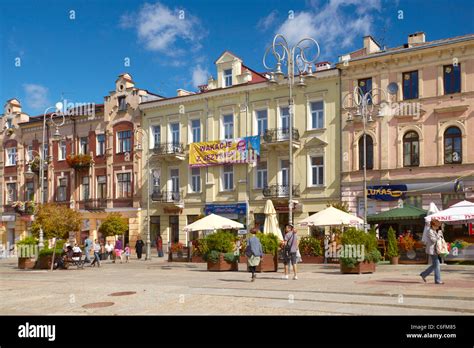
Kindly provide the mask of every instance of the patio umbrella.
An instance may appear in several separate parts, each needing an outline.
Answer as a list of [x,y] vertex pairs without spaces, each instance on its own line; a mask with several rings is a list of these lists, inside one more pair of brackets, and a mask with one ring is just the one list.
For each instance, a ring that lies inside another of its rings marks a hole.
[[198,220],[191,224],[184,227],[184,231],[188,232],[195,231],[211,230],[224,229],[240,229],[244,227],[244,225],[240,223],[224,217],[215,214],[211,214]]
[[[423,241],[426,245],[429,241],[428,240],[428,234],[430,230],[430,224],[428,221],[424,221],[426,222],[425,225],[422,237],[422,243]],[[427,213],[427,216],[434,214],[439,212],[439,210],[434,202],[431,202]]]
[[453,223],[459,223],[474,222],[474,203],[465,200],[460,202],[453,205],[447,209],[438,212],[428,216],[424,218],[428,223],[433,218],[435,218],[442,222]]
[[338,209],[331,206],[302,220],[299,224],[302,226],[329,226],[350,225],[354,225],[363,224],[363,220],[356,216],[350,214]]
[[271,200],[267,200],[265,205],[264,212],[266,216],[265,218],[264,225],[263,233],[271,233],[275,235],[276,235],[279,240],[283,240],[282,231],[281,233],[276,215],[276,211]]

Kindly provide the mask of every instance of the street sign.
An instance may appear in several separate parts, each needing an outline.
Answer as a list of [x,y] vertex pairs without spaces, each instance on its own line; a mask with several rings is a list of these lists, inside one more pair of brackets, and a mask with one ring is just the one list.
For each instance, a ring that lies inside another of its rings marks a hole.
[[238,235],[243,235],[247,234],[247,230],[243,229],[242,230],[238,230]]

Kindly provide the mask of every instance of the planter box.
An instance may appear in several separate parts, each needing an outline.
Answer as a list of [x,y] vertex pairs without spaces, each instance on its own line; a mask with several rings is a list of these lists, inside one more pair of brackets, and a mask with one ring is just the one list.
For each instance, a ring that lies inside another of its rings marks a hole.
[[239,258],[239,263],[243,263],[247,264],[248,260],[247,256],[245,255],[241,255],[239,256],[240,260]]
[[169,252],[168,255],[168,261],[171,262],[189,262],[188,253],[188,248],[184,248],[181,252]]
[[324,256],[318,256],[306,255],[302,255],[302,263],[317,264],[323,264],[324,262]]
[[194,255],[193,257],[192,255],[191,262],[196,263],[203,263],[207,262],[203,259],[203,257],[199,255]]
[[19,257],[18,260],[18,268],[21,269],[34,269],[36,264],[36,260],[34,258],[24,257]]
[[277,255],[268,254],[264,254],[263,258],[258,266],[257,265],[256,271],[259,272],[277,272],[278,270],[278,259]]
[[238,271],[238,263],[236,262],[230,263],[225,260],[224,261],[224,256],[225,255],[221,254],[218,262],[217,263],[207,262],[207,270],[210,271]]
[[403,251],[400,252],[399,262],[397,263],[402,264],[427,264],[428,262],[428,256],[425,252],[425,248],[417,248],[419,249],[415,249],[415,253],[410,255],[410,253]]
[[376,269],[376,264],[372,262],[368,262],[364,261],[359,263],[354,267],[348,267],[342,264],[342,261],[340,264],[340,270],[342,274],[353,274],[370,273],[374,273]]
[[50,269],[51,267],[52,259],[52,255],[48,256],[42,256],[38,257],[35,268],[40,269]]

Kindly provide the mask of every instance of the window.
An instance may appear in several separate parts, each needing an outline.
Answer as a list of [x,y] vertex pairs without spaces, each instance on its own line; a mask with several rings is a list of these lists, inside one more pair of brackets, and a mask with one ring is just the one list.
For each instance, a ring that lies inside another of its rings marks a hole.
[[232,86],[232,69],[228,69],[224,70],[224,86],[227,87]]
[[7,118],[6,121],[6,128],[8,129],[12,129],[13,127],[13,119],[11,118]]
[[454,204],[458,203],[466,199],[466,194],[464,193],[454,193],[456,194],[450,193],[452,194],[442,194],[442,209],[446,209],[450,207]]
[[180,187],[179,176],[179,169],[177,168],[172,168],[174,169],[170,169],[171,188],[171,191],[175,193],[175,192],[179,192]]
[[125,96],[122,96],[118,97],[118,105],[119,111],[125,111],[126,109],[126,98]]
[[406,204],[420,208],[422,208],[422,197],[421,195],[417,195],[415,196],[409,196],[405,198],[405,202]]
[[261,231],[259,232],[263,232],[263,230],[265,222],[266,215],[261,213],[254,213],[254,225]]
[[194,192],[201,192],[201,183],[200,168],[192,168],[191,171],[191,191]]
[[6,186],[6,191],[7,189],[6,196],[6,204],[11,204],[16,201],[17,201],[17,187],[16,183],[7,183]]
[[201,140],[201,124],[199,119],[198,119],[191,121],[192,142],[200,142]]
[[106,176],[104,175],[100,176],[97,176],[97,198],[100,199],[106,199],[107,197],[107,183]]
[[[370,135],[366,135],[366,169],[371,170],[373,169],[373,140],[371,136]],[[359,153],[359,170],[363,170],[364,168],[364,136],[361,136],[358,143]]]
[[49,149],[48,145],[44,146],[42,144],[41,148],[43,149],[43,158],[46,160],[48,160],[49,154]]
[[156,126],[152,126],[153,141],[154,147],[158,147],[161,142],[161,126],[157,125]]
[[418,97],[418,71],[411,71],[413,72],[409,72],[403,73],[403,99],[406,100],[413,99],[417,99]]
[[58,143],[58,160],[65,160],[66,158],[66,143],[65,141],[61,141],[59,142]]
[[[372,78],[366,78],[364,79],[359,79],[358,82],[358,86],[361,90],[363,95],[365,95],[372,90]],[[371,104],[372,102],[372,97],[371,92],[367,98],[368,103]]]
[[88,137],[81,137],[80,140],[80,144],[79,153],[82,154],[88,154],[89,150],[89,144]]
[[58,182],[57,195],[57,201],[63,202],[66,201],[67,192],[67,178],[63,177],[64,178],[59,178]]
[[131,131],[129,130],[127,131],[120,131],[116,134],[118,134],[118,152],[116,153],[122,153],[129,152],[131,149]]
[[289,160],[285,159],[281,159],[280,162],[280,179],[279,177],[282,186],[285,187],[289,187]]
[[448,94],[457,93],[461,92],[461,65],[457,64],[456,66],[452,65],[446,65],[443,67],[444,87],[444,94]]
[[262,189],[268,186],[267,177],[267,162],[263,161],[262,161],[257,164],[256,175],[256,188]]
[[445,164],[449,164],[462,163],[462,134],[459,128],[454,126],[448,128],[444,133],[444,154]]
[[257,112],[256,110],[257,127],[257,131],[259,136],[263,136],[268,128],[268,121],[267,110],[258,110]]
[[311,115],[311,129],[317,129],[324,128],[324,102],[322,101],[315,101],[317,102],[312,102],[310,103]]
[[106,139],[105,134],[98,134],[96,137],[97,144],[96,147],[96,156],[100,156],[105,155],[105,143]]
[[128,198],[132,197],[131,177],[131,173],[118,173],[117,176],[117,190],[116,197],[119,198]]
[[29,145],[27,146],[26,159],[28,161],[32,161],[34,159],[33,152],[33,145]]
[[6,166],[15,166],[17,161],[17,151],[16,147],[6,148]]
[[286,130],[286,133],[288,133],[289,125],[289,107],[280,107],[280,125],[282,129],[282,130]]
[[180,140],[180,130],[179,123],[171,123],[170,126],[171,140],[173,144],[179,144]]
[[234,125],[233,116],[232,114],[228,115],[224,115],[223,118],[223,127],[224,139],[232,139],[234,131],[233,130]]
[[90,191],[89,178],[88,176],[84,176],[82,179],[82,199],[84,200],[88,200],[90,197]]
[[406,167],[415,166],[419,166],[419,137],[417,133],[413,131],[410,131],[405,134],[403,138],[403,150],[404,166]]
[[321,156],[313,156],[315,157],[311,157],[311,185],[314,186],[319,186],[324,184],[324,158]]
[[154,170],[152,174],[152,192],[160,192],[160,190],[161,182],[160,184],[161,170],[159,169],[155,170]]
[[233,170],[233,166],[231,165],[224,165],[223,168],[223,176],[222,180],[223,184],[223,191],[230,191],[234,189],[234,180],[233,176],[234,176]]
[[28,201],[33,201],[34,199],[34,185],[33,181],[27,181],[25,184],[25,200]]

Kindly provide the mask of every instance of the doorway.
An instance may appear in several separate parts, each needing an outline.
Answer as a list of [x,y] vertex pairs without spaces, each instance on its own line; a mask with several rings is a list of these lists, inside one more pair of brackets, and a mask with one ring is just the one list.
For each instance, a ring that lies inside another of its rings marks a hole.
[[179,241],[179,217],[176,215],[173,215],[169,216],[169,224],[171,235],[171,242],[174,243],[178,243]]

